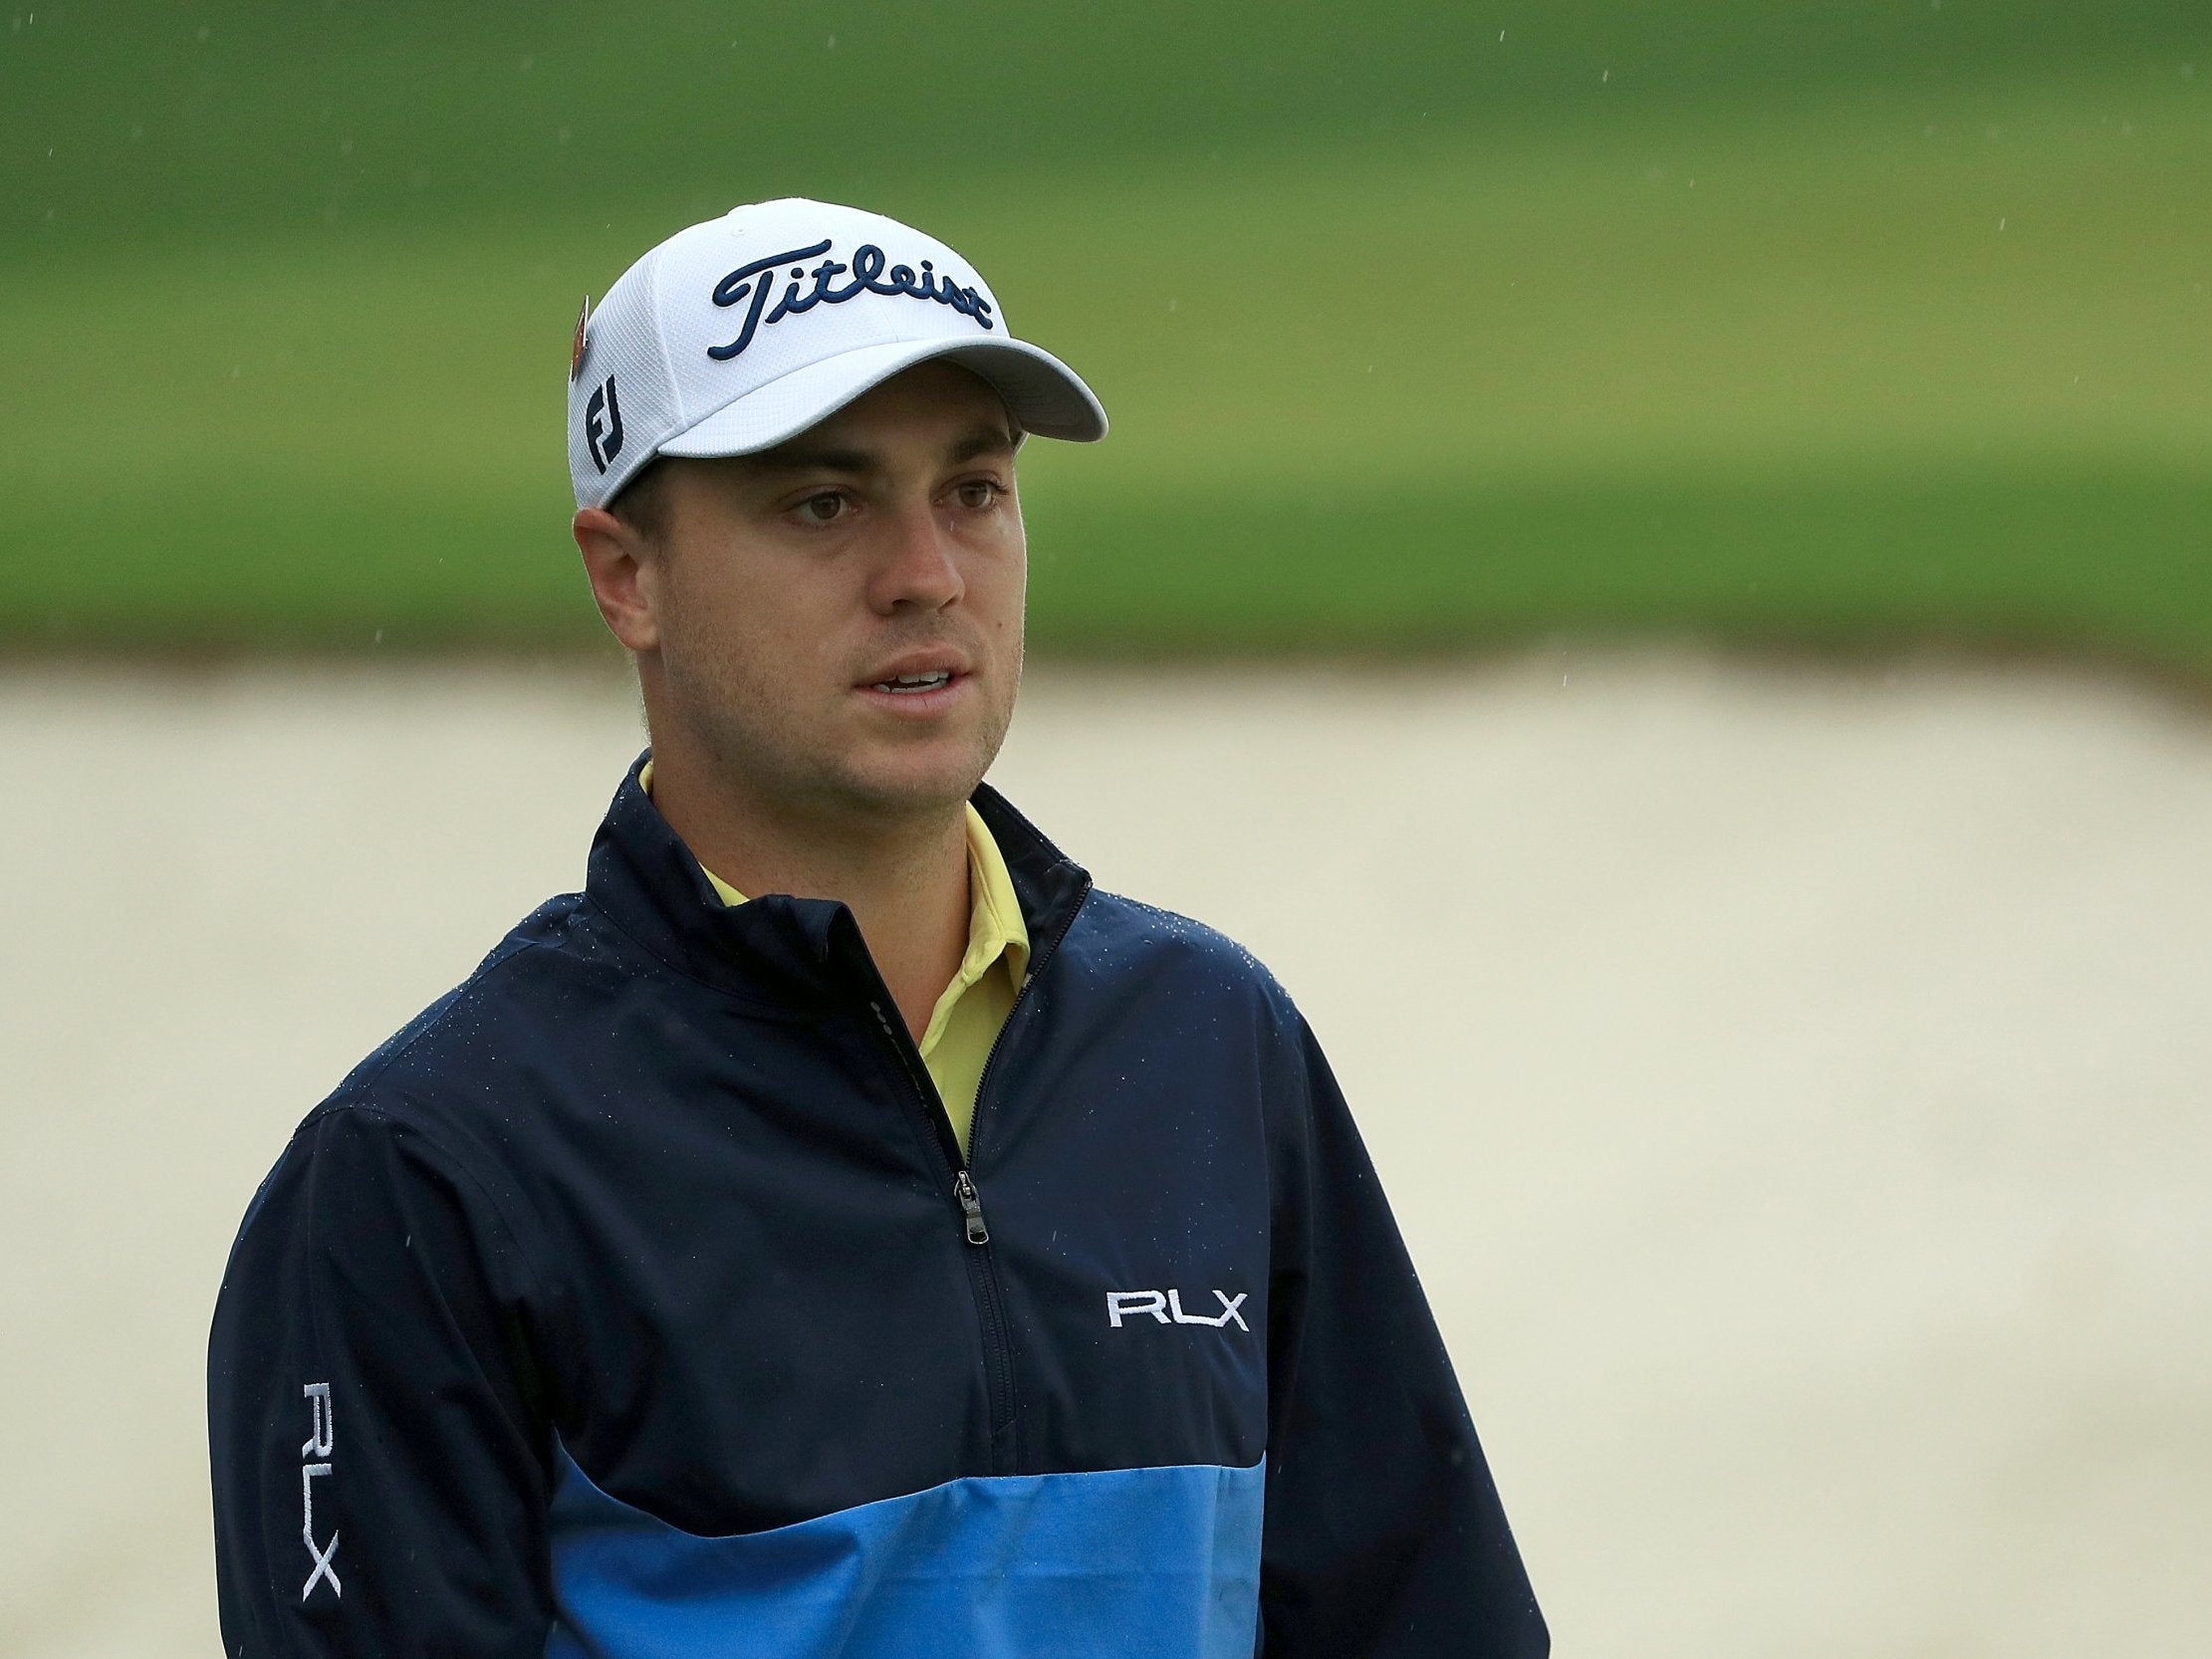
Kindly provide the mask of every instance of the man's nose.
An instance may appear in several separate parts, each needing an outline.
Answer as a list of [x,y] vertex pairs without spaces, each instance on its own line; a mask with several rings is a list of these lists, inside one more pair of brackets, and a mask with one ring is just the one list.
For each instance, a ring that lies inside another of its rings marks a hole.
[[965,587],[957,561],[958,543],[934,502],[902,504],[889,518],[886,528],[888,545],[873,578],[870,598],[874,608],[886,614],[903,604],[938,610],[961,596]]

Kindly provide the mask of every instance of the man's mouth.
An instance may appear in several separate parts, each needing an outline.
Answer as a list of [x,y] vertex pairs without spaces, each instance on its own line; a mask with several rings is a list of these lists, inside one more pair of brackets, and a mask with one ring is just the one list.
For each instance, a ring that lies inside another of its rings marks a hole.
[[940,670],[928,673],[906,676],[873,683],[873,689],[894,694],[912,694],[937,689],[949,683],[952,677],[950,670]]

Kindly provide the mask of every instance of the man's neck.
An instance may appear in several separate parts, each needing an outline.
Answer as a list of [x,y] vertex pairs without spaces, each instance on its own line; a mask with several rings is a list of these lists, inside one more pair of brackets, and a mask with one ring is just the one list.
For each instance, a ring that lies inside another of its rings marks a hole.
[[860,821],[778,812],[745,789],[742,779],[726,777],[686,756],[656,752],[651,793],[654,804],[701,864],[749,898],[771,893],[842,900],[851,909],[873,959],[916,1042],[924,1034],[938,997],[955,974],[967,946],[971,903],[965,803],[913,816]]

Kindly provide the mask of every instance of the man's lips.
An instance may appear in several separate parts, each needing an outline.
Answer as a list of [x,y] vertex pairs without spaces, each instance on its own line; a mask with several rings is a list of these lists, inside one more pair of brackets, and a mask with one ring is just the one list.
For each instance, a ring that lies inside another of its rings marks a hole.
[[876,666],[874,670],[863,675],[857,684],[863,687],[877,687],[902,681],[913,681],[936,676],[958,678],[970,672],[970,664],[964,656],[940,646],[910,651]]
[[930,671],[920,669],[903,676],[907,683],[900,684],[898,679],[866,683],[855,688],[857,692],[871,702],[892,712],[917,716],[939,712],[954,705],[966,696],[973,678],[972,672],[936,670],[944,677],[928,681],[919,681],[917,676]]

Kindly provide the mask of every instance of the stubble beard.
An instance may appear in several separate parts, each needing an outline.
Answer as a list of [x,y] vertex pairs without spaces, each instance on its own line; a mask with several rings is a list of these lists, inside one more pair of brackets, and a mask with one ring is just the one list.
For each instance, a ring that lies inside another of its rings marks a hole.
[[[951,757],[915,772],[895,765],[870,769],[812,731],[764,686],[726,683],[662,656],[661,669],[669,716],[680,722],[686,744],[705,759],[718,790],[743,798],[774,817],[827,830],[864,828],[875,833],[932,821],[964,805],[996,758],[1010,725],[1023,669],[1022,645],[1018,635],[1009,670],[1010,688],[1003,697],[988,697],[980,686],[972,694],[985,704],[965,731],[965,758],[957,765]],[[896,742],[866,746],[871,753],[896,755]]]

